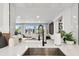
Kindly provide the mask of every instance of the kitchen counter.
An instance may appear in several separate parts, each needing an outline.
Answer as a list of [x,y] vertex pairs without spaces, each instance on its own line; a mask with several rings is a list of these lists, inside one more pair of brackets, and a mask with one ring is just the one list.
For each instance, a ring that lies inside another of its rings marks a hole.
[[79,56],[79,46],[77,45],[62,45],[64,46],[60,46],[59,49],[67,56]]
[[[19,43],[19,44],[13,47],[9,47],[9,46],[0,49],[0,56],[20,56],[23,55],[28,50],[28,47],[26,46],[26,43]],[[59,48],[66,56],[79,56],[79,46],[76,46],[76,45],[66,45],[65,44],[60,46],[53,46],[52,48]],[[39,47],[39,48],[47,48],[47,47],[43,47],[41,46],[41,47]],[[37,47],[38,48],[38,47]],[[49,47],[48,48],[49,48]]]
[[13,47],[10,47],[8,46],[0,49],[0,56],[20,56],[24,54],[24,52],[29,48],[27,47],[26,47],[24,43],[19,43],[19,44]]

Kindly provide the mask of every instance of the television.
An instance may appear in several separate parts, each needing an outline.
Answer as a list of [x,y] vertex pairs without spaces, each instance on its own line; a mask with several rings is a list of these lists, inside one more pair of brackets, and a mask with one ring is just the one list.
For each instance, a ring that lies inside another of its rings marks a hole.
[[54,33],[54,23],[52,21],[49,25],[49,34],[53,35]]

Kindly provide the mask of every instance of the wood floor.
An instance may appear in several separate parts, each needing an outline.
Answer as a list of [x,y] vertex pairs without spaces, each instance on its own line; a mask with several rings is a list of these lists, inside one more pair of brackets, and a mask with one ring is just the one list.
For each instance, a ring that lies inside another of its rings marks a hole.
[[65,56],[61,51],[60,49],[56,48],[29,48],[24,54],[24,56]]

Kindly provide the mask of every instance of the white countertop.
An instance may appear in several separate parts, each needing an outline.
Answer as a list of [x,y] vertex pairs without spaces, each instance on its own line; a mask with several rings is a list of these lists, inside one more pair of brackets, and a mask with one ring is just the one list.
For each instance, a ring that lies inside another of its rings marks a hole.
[[10,47],[8,46],[0,49],[0,56],[20,56],[24,54],[24,52],[29,48],[27,47],[26,47],[24,43],[21,43],[13,47]]
[[79,46],[75,45],[64,45],[58,48],[67,56],[79,56]]
[[[26,43],[21,43],[13,47],[8,47],[8,46],[0,49],[0,56],[19,56],[23,55],[26,50],[27,52],[28,46],[27,48]],[[59,46],[54,46],[51,48],[58,48],[67,56],[79,56],[79,46],[73,45],[63,45]],[[41,48],[40,46],[39,48]],[[37,48],[38,48],[38,47],[37,46]]]

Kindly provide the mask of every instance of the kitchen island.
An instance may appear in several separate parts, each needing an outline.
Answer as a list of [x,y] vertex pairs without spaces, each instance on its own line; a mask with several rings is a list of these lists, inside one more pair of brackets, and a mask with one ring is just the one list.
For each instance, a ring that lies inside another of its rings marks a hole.
[[[21,56],[24,55],[25,51],[27,53],[28,52],[29,46],[26,45],[26,43],[23,42],[18,44],[19,44],[13,47],[9,47],[9,46],[3,48],[0,48],[0,56]],[[60,50],[65,56],[79,56],[79,46],[76,45],[66,45],[66,44],[60,46],[55,46],[55,45],[53,46],[51,48],[50,47],[43,47],[44,46],[36,47],[37,48],[40,49],[40,48],[44,48],[46,50],[46,49],[50,48],[50,49],[57,48],[60,49]],[[35,47],[34,47],[35,48]],[[29,55],[28,56],[29,56]],[[53,55],[52,55],[53,56]]]

